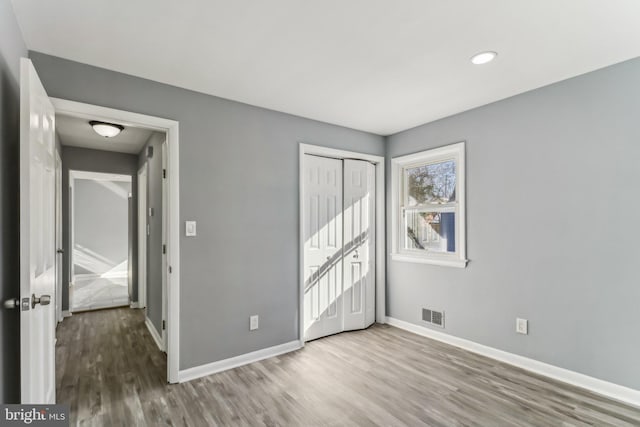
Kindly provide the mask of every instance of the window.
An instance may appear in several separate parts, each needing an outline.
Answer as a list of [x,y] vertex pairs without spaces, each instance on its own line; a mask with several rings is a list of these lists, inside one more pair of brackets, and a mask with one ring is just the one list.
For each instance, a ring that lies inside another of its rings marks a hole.
[[392,189],[393,209],[392,213],[393,239],[392,260],[426,263],[459,267],[466,267],[465,204],[465,173],[464,154],[465,146],[463,142],[447,146],[392,159]]

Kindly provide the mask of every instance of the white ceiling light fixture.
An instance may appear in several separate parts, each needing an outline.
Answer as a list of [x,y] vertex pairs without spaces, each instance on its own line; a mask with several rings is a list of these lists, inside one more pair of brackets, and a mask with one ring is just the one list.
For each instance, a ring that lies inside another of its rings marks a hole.
[[92,127],[95,132],[100,135],[106,138],[111,138],[117,136],[125,128],[121,125],[115,124],[98,121],[90,121],[89,123]]
[[497,53],[493,51],[486,51],[477,54],[471,57],[471,62],[476,65],[480,65],[488,63],[492,61],[497,57]]

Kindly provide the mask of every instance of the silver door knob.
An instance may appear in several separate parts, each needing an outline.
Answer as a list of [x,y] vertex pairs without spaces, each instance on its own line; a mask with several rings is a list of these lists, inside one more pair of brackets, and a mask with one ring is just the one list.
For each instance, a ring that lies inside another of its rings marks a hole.
[[32,294],[32,302],[31,300],[32,309],[34,309],[37,303],[38,304],[45,305],[49,305],[51,301],[51,297],[48,295],[43,295],[39,298],[34,295],[36,294]]
[[3,304],[4,308],[8,309],[12,309],[16,308],[20,306],[20,300],[16,298],[13,298],[5,300]]

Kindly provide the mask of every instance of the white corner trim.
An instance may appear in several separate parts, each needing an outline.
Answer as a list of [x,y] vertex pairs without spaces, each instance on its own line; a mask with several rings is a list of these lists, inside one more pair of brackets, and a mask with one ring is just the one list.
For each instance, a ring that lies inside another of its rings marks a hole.
[[387,316],[387,323],[398,328],[479,354],[565,383],[588,390],[594,393],[638,407],[640,407],[640,391],[616,384],[563,368],[487,346],[414,324]]
[[248,353],[222,360],[186,369],[179,372],[179,382],[184,382],[224,371],[248,364],[294,351],[303,347],[299,340],[295,340],[286,343]]
[[139,308],[139,303],[137,302],[131,302],[130,304],[130,308],[135,309]]
[[62,317],[64,318],[71,317],[72,315],[72,313],[68,310],[63,310],[62,313]]
[[428,258],[424,256],[414,256],[396,253],[392,253],[391,258],[393,261],[408,262],[453,267],[461,268],[465,268],[468,262],[468,259],[446,259]]
[[161,351],[165,351],[164,350],[162,343],[162,339],[160,335],[157,330],[148,317],[145,317],[145,324],[151,335],[156,344]]

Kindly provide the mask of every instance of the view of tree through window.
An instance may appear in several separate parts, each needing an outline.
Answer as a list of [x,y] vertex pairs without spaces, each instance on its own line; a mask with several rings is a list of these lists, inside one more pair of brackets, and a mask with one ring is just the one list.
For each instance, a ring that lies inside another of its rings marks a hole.
[[443,162],[430,164],[408,169],[407,168],[408,190],[409,198],[408,205],[413,206],[428,203],[445,203],[455,201],[456,175],[456,164],[454,160],[448,160]]

